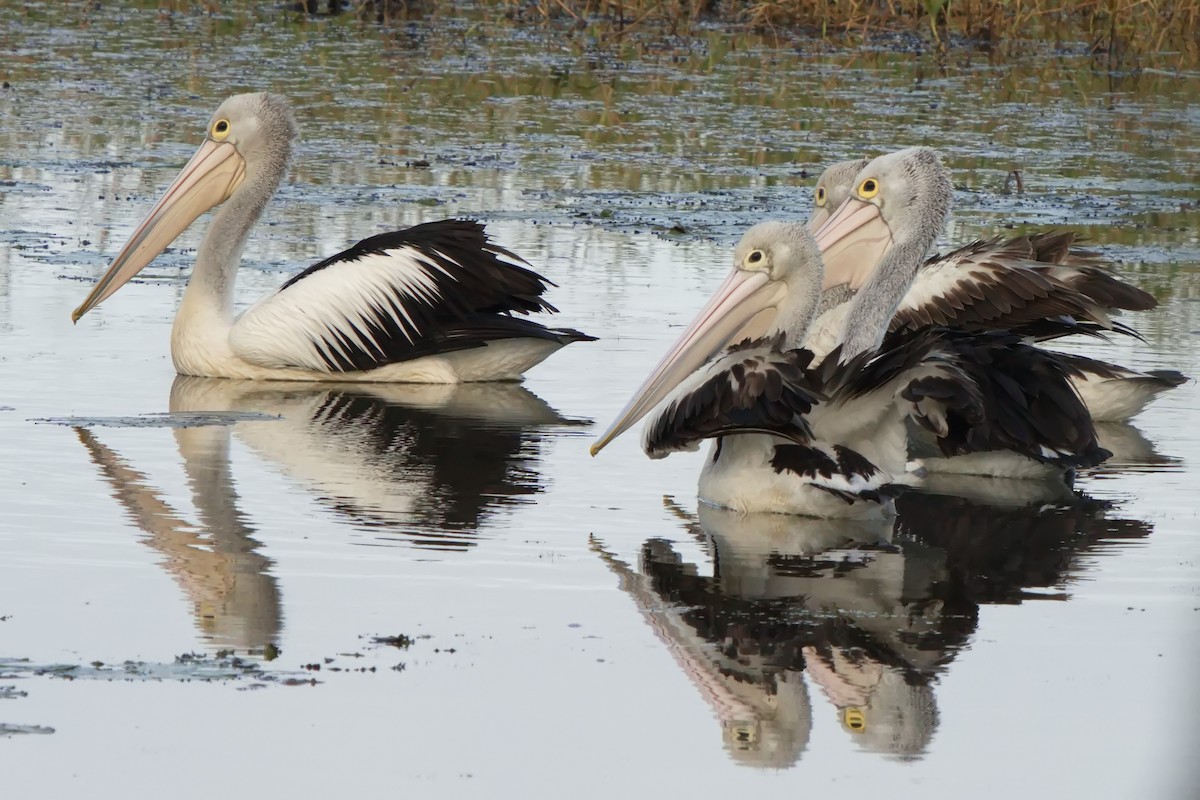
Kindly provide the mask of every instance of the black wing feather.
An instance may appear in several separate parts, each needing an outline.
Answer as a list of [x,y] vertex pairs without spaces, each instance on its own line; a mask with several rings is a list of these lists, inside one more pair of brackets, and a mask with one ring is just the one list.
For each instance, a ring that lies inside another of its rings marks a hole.
[[1041,462],[1068,468],[1093,466],[1111,455],[1099,445],[1089,413],[1071,384],[1069,367],[1059,355],[1026,344],[1019,336],[1006,332],[967,332],[944,328],[927,328],[916,332],[900,331],[888,335],[878,352],[862,354],[840,365],[836,349],[818,368],[820,386],[834,397],[858,397],[880,389],[916,367],[924,365],[898,394],[919,409],[926,400],[938,403],[946,425],[942,431],[933,419],[916,413],[916,421],[936,434],[939,447],[945,456],[991,451],[1011,451]]
[[[334,266],[348,269],[365,257],[404,251],[421,263],[434,286],[433,298],[424,298],[398,287],[385,287],[388,304],[404,313],[392,314],[391,309],[372,306],[359,321],[345,320],[329,326],[319,335],[334,346],[321,349],[320,358],[330,371],[364,371],[425,356],[485,346],[489,341],[514,338],[533,338],[565,343],[595,339],[572,329],[552,329],[511,315],[558,311],[541,296],[553,283],[526,266],[527,262],[489,239],[481,222],[464,219],[446,219],[369,237],[340,253],[311,266],[283,284],[280,293]],[[355,334],[368,345],[354,341]]]
[[957,285],[948,293],[932,297],[921,306],[899,308],[890,325],[891,330],[914,330],[935,324],[970,330],[992,330],[1036,326],[1041,319],[1066,316],[1125,334],[1134,333],[1126,326],[1113,324],[1105,312],[1112,310],[1146,310],[1157,305],[1154,296],[1119,279],[1102,265],[1095,253],[1074,247],[1076,234],[1065,231],[975,241],[944,256],[934,255],[925,262],[925,268],[954,261],[969,279]]
[[685,385],[648,424],[643,443],[645,451],[654,458],[691,447],[703,440],[738,433],[763,433],[775,435],[797,442],[809,442],[812,433],[803,417],[822,399],[809,383],[805,369],[813,358],[808,350],[784,350],[783,335],[772,338],[746,340],[731,347],[705,370],[705,377],[695,386]]

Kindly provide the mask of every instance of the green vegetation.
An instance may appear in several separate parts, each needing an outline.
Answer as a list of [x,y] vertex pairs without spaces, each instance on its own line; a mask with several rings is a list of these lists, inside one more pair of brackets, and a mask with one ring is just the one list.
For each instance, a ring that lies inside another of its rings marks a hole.
[[[1200,65],[1200,0],[475,0],[469,4],[452,0],[292,0],[277,6],[317,17],[356,17],[365,22],[386,24],[417,19],[472,16],[488,23],[556,28],[605,46],[636,36],[697,36],[702,29],[718,27],[780,37],[818,37],[836,46],[882,45],[927,47],[945,55],[959,49],[985,50],[1001,58],[1026,56],[1031,43],[1093,54],[1108,68],[1125,70],[1147,67],[1190,68]],[[252,0],[155,0],[161,13],[206,13],[214,16],[248,8]],[[95,0],[80,0],[87,7]]]
[[607,36],[655,26],[685,35],[699,25],[717,22],[760,30],[812,33],[844,43],[868,41],[897,33],[917,34],[939,47],[970,46],[992,48],[1004,54],[1017,54],[1028,40],[1085,46],[1119,66],[1134,66],[1147,61],[1171,61],[1194,66],[1200,53],[1200,0],[540,0],[497,0],[513,17],[551,21],[565,19],[599,26]]

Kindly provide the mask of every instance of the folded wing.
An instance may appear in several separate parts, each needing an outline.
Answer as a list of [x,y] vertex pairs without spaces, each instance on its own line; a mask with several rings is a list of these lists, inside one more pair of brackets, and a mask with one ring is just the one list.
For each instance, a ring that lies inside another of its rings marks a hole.
[[493,340],[525,337],[569,341],[592,338],[568,329],[554,330],[512,315],[557,311],[541,297],[550,282],[526,266],[522,259],[489,240],[482,224],[469,220],[442,220],[368,238],[296,275],[275,292],[251,307],[238,319],[229,337],[234,353],[248,362],[270,368],[298,368],[324,372],[363,371],[415,358],[483,346]]
[[813,355],[805,350],[785,350],[781,336],[744,341],[731,347],[685,381],[666,399],[658,412],[647,422],[643,442],[644,451],[653,458],[660,458],[677,451],[695,449],[701,441],[732,433],[769,433],[800,443],[807,442],[812,436],[804,417],[821,398],[809,383],[806,369]]
[[922,267],[908,294],[903,298],[891,323],[891,330],[912,329],[934,325],[976,330],[1012,329],[1048,318],[1065,317],[1127,332],[1122,326],[1114,326],[1108,314],[1114,310],[1143,310],[1154,307],[1156,301],[1151,295],[1124,282],[1103,267],[1094,254],[1073,247],[1074,234],[1068,231],[976,241],[944,256],[931,257]]
[[1007,332],[967,332],[942,328],[929,328],[914,332],[900,331],[889,335],[877,353],[861,355],[841,365],[834,353],[819,366],[820,384],[835,402],[865,395],[887,387],[911,419],[934,435],[943,456],[994,451],[1008,451],[1063,468],[1095,466],[1110,454],[1099,446],[1091,416],[1070,381],[1071,366],[1057,354],[1028,345],[1018,335]]

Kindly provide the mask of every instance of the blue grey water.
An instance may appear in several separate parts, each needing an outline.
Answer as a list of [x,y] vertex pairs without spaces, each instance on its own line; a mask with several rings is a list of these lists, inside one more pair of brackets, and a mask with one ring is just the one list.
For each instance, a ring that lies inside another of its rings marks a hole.
[[[1200,372],[1200,189],[1196,73],[1110,77],[1073,52],[996,65],[967,51],[940,72],[929,57],[885,51],[858,53],[703,30],[695,40],[597,50],[585,40],[481,24],[469,14],[382,29],[353,19],[313,21],[251,5],[213,16],[146,3],[70,8],[36,0],[0,9],[0,249],[0,783],[15,796],[127,797],[151,786],[179,797],[360,795],[589,797],[841,791],[919,797],[1188,797],[1196,787],[1195,665],[1200,654],[1200,545],[1196,499],[1200,396],[1193,382],[1163,397],[1130,426],[1104,429],[1115,460],[1078,478],[1077,496],[1024,505],[993,485],[971,499],[911,500],[894,526],[864,528],[784,517],[750,522],[696,507],[699,455],[648,462],[628,435],[591,460],[586,448],[721,279],[738,233],[763,216],[805,216],[814,174],[830,160],[910,144],[938,145],[955,171],[956,211],[945,245],[1016,229],[1076,228],[1161,305],[1129,320],[1147,339],[1071,345],[1134,367]],[[306,387],[175,378],[168,331],[204,221],[136,281],[74,327],[68,315],[199,141],[207,116],[227,94],[250,88],[288,93],[303,126],[300,161],[248,245],[236,300],[243,308],[299,269],[371,233],[447,216],[473,215],[553,281],[559,321],[601,337],[555,354],[518,387]],[[1003,193],[1009,170],[1021,170],[1025,194]]]

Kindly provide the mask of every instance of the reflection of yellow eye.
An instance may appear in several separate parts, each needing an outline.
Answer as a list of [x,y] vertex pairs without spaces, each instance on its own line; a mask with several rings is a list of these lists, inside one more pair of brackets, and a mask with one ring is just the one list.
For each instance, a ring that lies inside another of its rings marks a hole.
[[863,733],[866,729],[866,716],[860,709],[852,707],[843,710],[843,722],[846,728],[852,732],[857,733]]
[[827,198],[826,194],[826,190],[824,186],[820,186],[816,188],[815,202],[818,207],[823,207],[826,203]]
[[230,122],[226,119],[219,119],[212,125],[212,135],[213,139],[220,141],[224,140],[229,135],[230,127]]
[[864,199],[870,199],[876,196],[879,191],[879,185],[877,180],[873,178],[868,178],[861,183],[858,189],[858,195]]
[[765,259],[765,254],[760,250],[753,250],[746,256],[746,263],[749,265],[755,265],[760,263]]
[[738,749],[750,749],[757,743],[758,737],[756,727],[745,723],[740,723],[732,727],[729,732],[729,737],[732,743],[740,747]]

